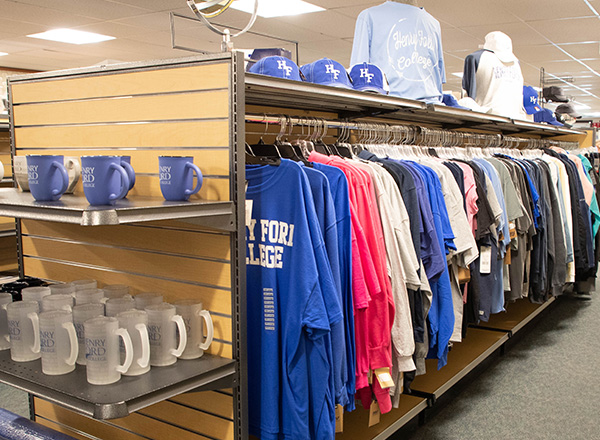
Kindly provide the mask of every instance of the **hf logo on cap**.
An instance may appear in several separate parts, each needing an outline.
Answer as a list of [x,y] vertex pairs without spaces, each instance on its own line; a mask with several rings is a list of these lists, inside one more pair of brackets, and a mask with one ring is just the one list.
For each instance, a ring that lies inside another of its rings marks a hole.
[[336,80],[339,78],[340,70],[334,68],[336,67],[332,64],[326,64],[326,73],[335,75],[334,76],[335,81]]
[[370,84],[372,80],[375,75],[374,74],[369,72],[369,68],[361,68],[360,71],[360,77],[362,78],[366,78],[366,82]]
[[286,60],[277,60],[278,64],[278,69],[280,70],[284,70],[285,72],[285,76],[288,77],[290,76],[293,69],[292,67],[287,65]]

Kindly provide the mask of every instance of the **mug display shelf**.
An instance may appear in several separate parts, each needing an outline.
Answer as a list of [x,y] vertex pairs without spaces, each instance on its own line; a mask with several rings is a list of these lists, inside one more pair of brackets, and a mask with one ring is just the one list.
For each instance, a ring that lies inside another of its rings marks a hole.
[[245,74],[245,94],[246,104],[266,106],[279,106],[288,108],[337,112],[340,118],[354,119],[368,117],[383,117],[390,120],[404,121],[415,124],[430,124],[449,129],[473,129],[510,135],[524,134],[545,137],[568,135],[584,135],[582,131],[522,120],[441,105],[428,104],[424,102],[397,97],[327,86],[305,82],[288,80],[249,73]]
[[192,201],[170,202],[160,198],[134,197],[117,201],[115,205],[91,206],[84,197],[66,194],[57,201],[37,202],[29,192],[22,192],[15,188],[0,188],[0,216],[14,217],[22,219],[40,220],[76,224],[85,226],[115,225],[128,223],[167,220],[181,220],[210,227],[231,231],[234,226],[234,204],[229,201]]
[[53,376],[42,374],[40,359],[28,362],[15,362],[11,360],[10,350],[2,350],[0,354],[0,382],[17,388],[86,416],[104,420],[124,417],[138,410],[185,392],[202,391],[234,387],[236,378],[235,360],[204,354],[201,358],[192,360],[178,360],[174,365],[163,367],[152,367],[148,373],[138,376],[122,376],[118,382],[107,385],[92,385],[87,382],[85,366],[77,365],[75,371],[62,375]]

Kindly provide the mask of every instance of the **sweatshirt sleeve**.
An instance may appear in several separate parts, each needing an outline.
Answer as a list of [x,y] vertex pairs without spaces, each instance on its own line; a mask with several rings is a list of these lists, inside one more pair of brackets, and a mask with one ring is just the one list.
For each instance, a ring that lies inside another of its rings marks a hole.
[[462,83],[462,87],[466,92],[468,96],[474,99],[477,93],[476,74],[480,58],[483,52],[481,50],[468,55],[465,59],[464,63]]

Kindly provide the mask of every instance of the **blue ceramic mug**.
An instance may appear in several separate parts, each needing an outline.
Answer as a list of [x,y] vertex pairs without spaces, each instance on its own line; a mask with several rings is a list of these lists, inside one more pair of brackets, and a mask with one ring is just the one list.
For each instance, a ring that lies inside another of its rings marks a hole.
[[[159,168],[160,186],[164,199],[170,201],[181,201],[188,200],[190,195],[197,194],[202,185],[203,181],[202,174],[199,168],[193,162],[193,157],[189,156],[159,156]],[[193,184],[193,175],[196,172],[197,182],[195,186]]]
[[68,187],[69,179],[64,163],[64,157],[61,155],[26,155],[29,188],[35,200],[40,201],[55,201],[59,199]]
[[82,156],[82,180],[84,189],[84,193],[88,201],[92,205],[108,205],[113,204],[118,200],[124,198],[128,191],[130,182],[128,175],[125,169],[121,164],[121,158],[117,156]]
[[134,169],[131,165],[131,156],[118,156],[121,160],[120,165],[124,168],[127,173],[129,180],[129,184],[128,191],[129,191],[134,187],[136,178]]

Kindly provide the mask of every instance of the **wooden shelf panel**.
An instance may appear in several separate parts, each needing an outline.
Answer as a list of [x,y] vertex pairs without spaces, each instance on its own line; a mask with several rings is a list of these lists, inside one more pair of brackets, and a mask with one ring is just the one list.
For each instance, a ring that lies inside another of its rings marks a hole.
[[505,333],[474,328],[470,328],[465,339],[460,343],[455,343],[448,355],[448,364],[440,370],[437,370],[437,360],[429,358],[426,362],[427,374],[416,377],[411,386],[413,390],[431,394],[437,398],[464,377],[506,342],[509,337],[508,332]]

